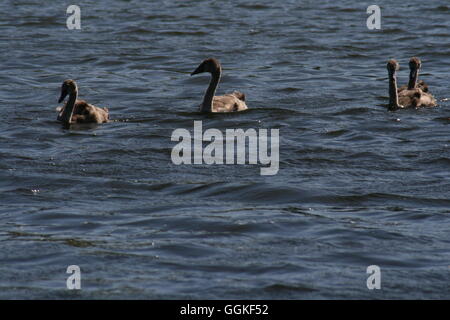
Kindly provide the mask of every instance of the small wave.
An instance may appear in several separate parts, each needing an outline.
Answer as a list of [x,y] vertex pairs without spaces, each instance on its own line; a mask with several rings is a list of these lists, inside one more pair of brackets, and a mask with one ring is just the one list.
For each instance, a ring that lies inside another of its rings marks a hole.
[[252,10],[261,10],[270,9],[271,7],[266,5],[258,4],[241,4],[237,5],[238,8],[242,8]]

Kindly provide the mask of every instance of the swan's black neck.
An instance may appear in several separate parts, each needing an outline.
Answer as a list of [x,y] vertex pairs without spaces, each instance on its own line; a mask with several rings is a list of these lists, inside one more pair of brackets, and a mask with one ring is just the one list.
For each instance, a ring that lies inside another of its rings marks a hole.
[[398,95],[397,90],[396,73],[394,72],[389,74],[389,107],[392,108],[399,108]]
[[60,120],[66,124],[70,124],[71,123],[71,119],[74,111],[75,104],[77,97],[77,90],[74,90],[70,92],[68,101],[65,106],[63,110],[63,112],[60,118]]
[[211,78],[210,83],[205,94],[201,108],[200,112],[212,112],[213,106],[213,99],[220,80],[221,74],[221,70],[220,68],[211,73]]
[[417,83],[419,70],[418,69],[414,69],[410,71],[410,76],[408,86],[408,90],[411,90],[417,87]]

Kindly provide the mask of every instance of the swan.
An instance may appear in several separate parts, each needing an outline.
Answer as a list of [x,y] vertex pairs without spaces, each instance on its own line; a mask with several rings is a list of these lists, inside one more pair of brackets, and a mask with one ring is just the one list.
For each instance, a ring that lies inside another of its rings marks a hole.
[[410,73],[408,85],[407,86],[405,85],[399,88],[398,92],[405,90],[411,90],[415,88],[420,88],[423,92],[427,92],[429,91],[428,86],[423,80],[418,81],[419,70],[420,70],[422,64],[420,59],[416,57],[412,57],[409,62]]
[[397,86],[396,74],[399,69],[399,65],[397,61],[392,59],[387,62],[387,67],[389,78],[389,109],[394,110],[400,108],[405,108],[412,107],[416,108],[421,107],[431,107],[436,106],[436,101],[431,94],[425,92],[419,87],[411,89],[406,89],[399,92],[398,93]]
[[211,73],[211,80],[206,92],[202,103],[200,106],[200,112],[233,112],[246,110],[248,108],[245,102],[245,94],[237,91],[221,96],[214,96],[220,80],[222,70],[219,60],[212,58],[208,58],[201,63],[191,74],[191,76],[201,73],[207,72]]
[[77,100],[78,92],[78,88],[76,82],[70,79],[64,81],[61,87],[61,94],[58,103],[62,103],[66,96],[69,95],[68,101],[63,108],[58,108],[59,113],[57,119],[58,121],[62,121],[66,124],[75,123],[101,123],[108,122],[109,118],[109,112],[107,108],[99,108],[90,104],[83,100]]

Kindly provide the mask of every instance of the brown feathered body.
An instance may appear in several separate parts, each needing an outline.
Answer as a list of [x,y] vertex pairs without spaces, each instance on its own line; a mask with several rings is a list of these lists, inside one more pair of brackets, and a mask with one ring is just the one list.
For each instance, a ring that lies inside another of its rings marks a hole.
[[[237,91],[232,92],[234,93],[227,94],[220,96],[214,96],[213,99],[212,112],[233,112],[242,111],[248,109],[248,108],[245,102],[245,94]],[[200,105],[200,110],[202,110],[204,106]]]
[[436,99],[432,95],[424,91],[419,87],[411,90],[403,90],[399,92],[398,97],[399,104],[406,108],[411,107],[415,108],[424,107],[433,107],[437,105]]
[[[75,103],[74,110],[71,119],[71,123],[105,123],[109,121],[109,112],[108,108],[100,108],[88,103],[83,100],[77,99]],[[60,109],[58,116],[58,120],[62,122],[62,116],[66,105]]]

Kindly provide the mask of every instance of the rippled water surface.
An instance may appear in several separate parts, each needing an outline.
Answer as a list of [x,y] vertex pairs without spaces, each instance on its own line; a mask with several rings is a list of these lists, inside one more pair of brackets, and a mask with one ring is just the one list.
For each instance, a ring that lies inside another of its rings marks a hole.
[[[77,1],[47,4],[37,0],[5,0],[0,3],[0,54],[3,60],[0,75],[0,99],[2,114],[0,125],[0,298],[171,299],[312,299],[450,298],[450,242],[448,218],[450,211],[450,92],[450,6],[442,1],[378,1],[382,15],[382,30],[367,30],[367,4],[353,1],[187,1],[80,1],[82,30],[68,30],[66,8]],[[202,120],[204,128],[280,129],[280,170],[276,176],[260,176],[260,165],[175,165],[171,163],[172,133],[178,127],[192,131],[194,120]],[[438,108],[387,112],[387,59],[396,57],[401,65],[399,83],[407,83],[409,57],[418,55],[423,61],[422,77],[440,102]],[[239,90],[246,94],[249,111],[237,114],[203,115],[197,109],[209,80],[208,76],[188,76],[204,58],[217,57],[222,63],[224,72],[218,93]],[[81,97],[96,105],[110,107],[112,122],[104,125],[63,127],[56,120],[55,110],[61,82],[70,77],[77,81]],[[66,290],[67,265],[79,265],[82,272],[82,291]],[[382,290],[368,290],[366,268],[370,265],[381,266]]]

